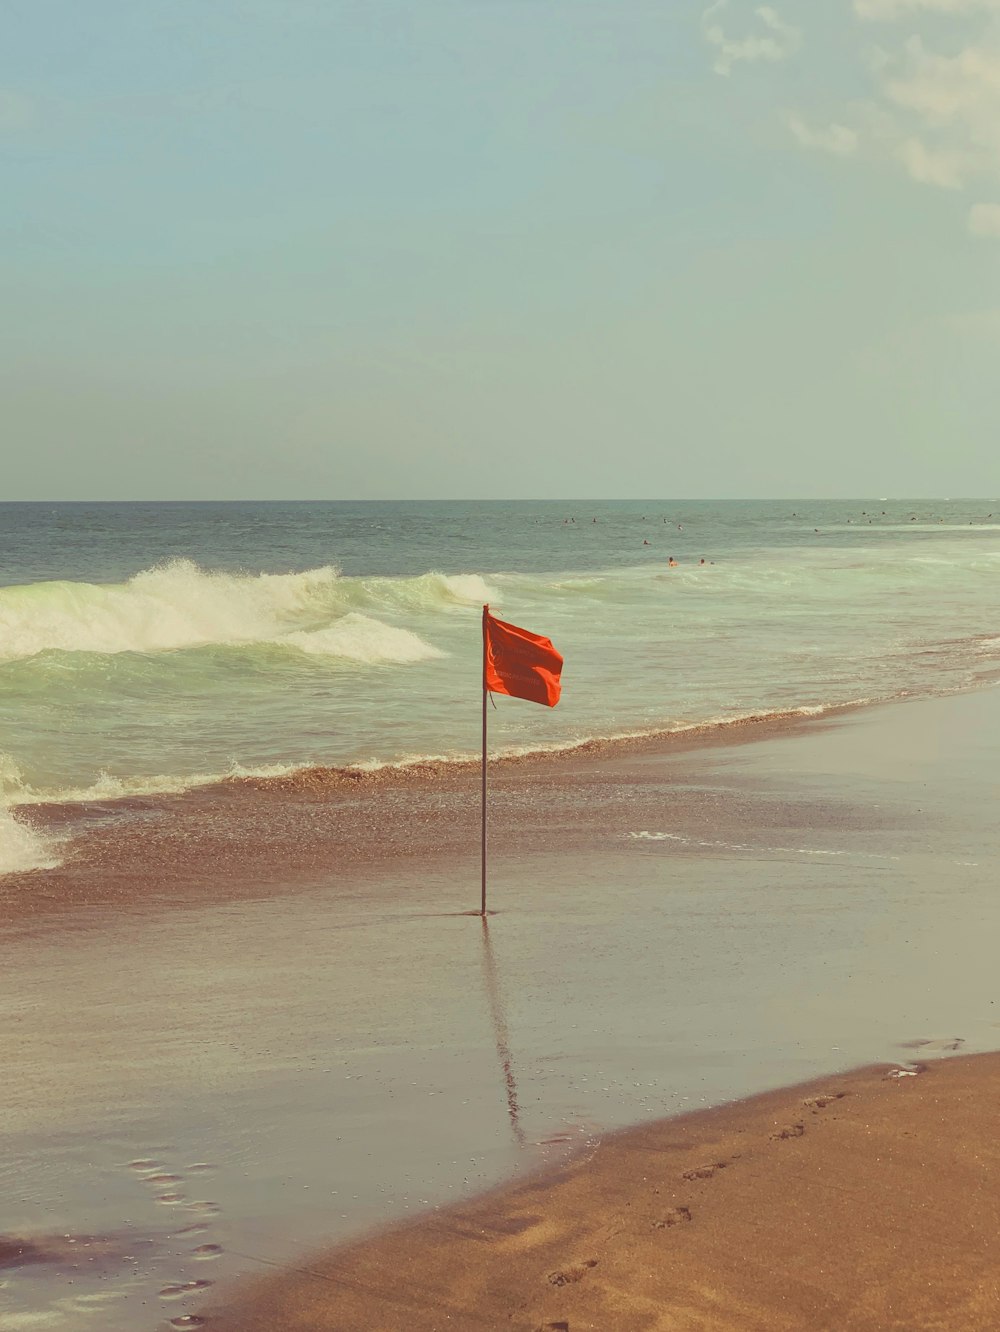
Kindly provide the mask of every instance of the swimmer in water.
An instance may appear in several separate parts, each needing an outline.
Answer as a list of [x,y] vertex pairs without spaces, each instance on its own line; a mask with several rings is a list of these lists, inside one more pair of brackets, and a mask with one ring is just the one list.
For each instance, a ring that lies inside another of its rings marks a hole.
[[668,567],[672,568],[677,567],[677,561],[671,556],[668,561]]

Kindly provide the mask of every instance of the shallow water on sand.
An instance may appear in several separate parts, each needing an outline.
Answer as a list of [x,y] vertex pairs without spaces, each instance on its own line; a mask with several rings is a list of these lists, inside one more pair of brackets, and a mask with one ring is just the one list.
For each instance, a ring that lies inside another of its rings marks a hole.
[[0,1332],[32,1327],[139,1332],[199,1316],[224,1279],[270,1262],[301,1261],[311,1247],[454,1199],[587,1144],[596,1132],[865,1062],[996,1045],[994,939],[1000,916],[991,867],[998,848],[992,813],[999,695],[991,692],[852,715],[821,731],[727,749],[642,760],[646,793],[632,796],[641,826],[610,829],[603,850],[578,852],[571,841],[497,860],[488,933],[466,911],[475,879],[456,863],[389,861],[374,878],[334,873],[311,891],[204,906],[95,908],[27,932],[9,949],[0,1022],[0,1061],[6,1072],[0,1233],[92,1237],[77,1254],[5,1269]]

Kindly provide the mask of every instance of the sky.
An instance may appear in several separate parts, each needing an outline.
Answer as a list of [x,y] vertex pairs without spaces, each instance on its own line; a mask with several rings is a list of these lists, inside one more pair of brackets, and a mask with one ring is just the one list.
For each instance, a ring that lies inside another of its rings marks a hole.
[[1000,496],[1000,0],[715,0],[408,0],[6,0],[0,12],[0,499],[64,499]]

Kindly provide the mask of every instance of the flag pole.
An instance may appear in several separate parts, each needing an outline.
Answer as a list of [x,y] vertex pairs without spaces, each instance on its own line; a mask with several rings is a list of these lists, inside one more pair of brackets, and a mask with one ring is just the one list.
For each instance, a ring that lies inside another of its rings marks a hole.
[[485,922],[486,916],[487,868],[487,695],[486,676],[487,664],[488,604],[484,604],[482,623],[483,651],[482,658],[482,750],[481,783],[481,915]]

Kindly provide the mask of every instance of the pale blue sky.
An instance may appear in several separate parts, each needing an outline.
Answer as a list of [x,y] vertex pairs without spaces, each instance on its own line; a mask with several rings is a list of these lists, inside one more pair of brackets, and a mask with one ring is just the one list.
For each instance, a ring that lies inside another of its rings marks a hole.
[[624,0],[101,0],[7,0],[0,18],[0,152],[3,175],[0,330],[4,455],[0,498],[1000,495],[1000,0],[777,0],[773,7],[733,0],[709,6]]

